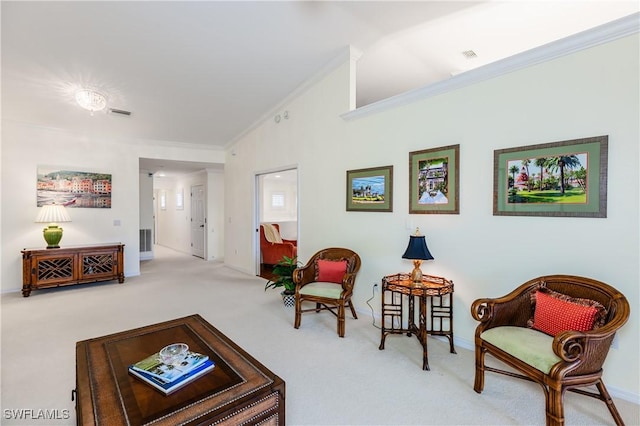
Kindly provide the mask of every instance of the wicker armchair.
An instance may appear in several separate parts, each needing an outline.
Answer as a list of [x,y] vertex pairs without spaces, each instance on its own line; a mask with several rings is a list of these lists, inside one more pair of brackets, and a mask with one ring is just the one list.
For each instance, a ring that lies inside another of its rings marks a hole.
[[[356,253],[349,249],[343,248],[326,248],[313,255],[306,265],[295,270],[293,277],[296,284],[295,295],[295,319],[294,326],[297,330],[300,326],[302,313],[313,311],[317,312],[328,310],[338,318],[337,329],[339,337],[344,337],[345,331],[345,309],[349,306],[353,318],[358,319],[351,301],[352,294],[356,276],[361,264],[361,259]],[[321,269],[328,264],[342,264],[343,270],[332,274]],[[302,302],[315,302],[315,308],[302,309]]]
[[[631,311],[625,296],[609,285],[592,279],[566,275],[553,275],[532,279],[505,296],[497,299],[478,299],[471,305],[471,314],[479,323],[475,335],[475,391],[481,393],[484,387],[484,372],[489,371],[534,381],[542,386],[546,397],[546,425],[564,425],[563,393],[567,390],[599,399],[606,404],[617,425],[624,424],[602,380],[602,367],[616,331],[625,324]],[[535,308],[533,295],[541,286],[567,296],[599,302],[606,310],[600,327],[589,331],[560,331],[554,337],[528,327]],[[522,374],[485,366],[485,354],[490,354]],[[598,393],[577,389],[595,384]],[[540,357],[546,357],[547,366],[540,366]]]

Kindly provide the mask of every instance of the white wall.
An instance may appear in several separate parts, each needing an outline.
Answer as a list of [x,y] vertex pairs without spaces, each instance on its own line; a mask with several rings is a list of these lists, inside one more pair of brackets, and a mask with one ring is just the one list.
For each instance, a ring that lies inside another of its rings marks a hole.
[[[0,185],[2,189],[1,218],[1,276],[0,287],[2,292],[19,291],[22,286],[22,261],[20,251],[25,248],[43,247],[42,224],[33,223],[38,211],[36,204],[36,173],[38,164],[67,167],[78,170],[101,171],[112,174],[112,209],[69,208],[72,222],[64,224],[64,235],[60,245],[64,246],[114,242],[125,243],[125,276],[139,275],[139,232],[140,226],[139,203],[139,157],[218,163],[224,163],[224,152],[216,150],[188,147],[184,145],[169,146],[165,143],[108,140],[51,129],[2,121],[2,172]],[[117,220],[121,222],[119,226],[113,223]]]
[[225,176],[222,171],[207,171],[207,216],[207,260],[224,260],[225,255],[224,250],[225,235],[224,222]]
[[[415,225],[426,234],[429,247],[436,259],[423,264],[424,272],[454,280],[455,335],[458,343],[471,348],[476,325],[469,313],[469,305],[478,297],[502,296],[526,280],[540,275],[561,273],[587,276],[609,283],[627,295],[632,308],[630,320],[618,335],[619,347],[611,350],[605,368],[605,380],[616,395],[639,401],[639,260],[638,148],[639,132],[638,34],[464,88],[348,122],[338,116],[348,111],[352,68],[348,62],[285,106],[291,117],[284,125],[268,120],[229,149],[226,165],[226,264],[250,273],[254,261],[252,248],[253,176],[260,171],[297,163],[299,175],[300,236],[299,257],[305,262],[316,250],[329,246],[348,246],[360,254],[363,262],[353,299],[360,312],[369,312],[365,302],[372,295],[372,286],[385,275],[412,270],[411,262],[400,259]],[[609,134],[608,191],[608,217],[604,219],[547,217],[499,217],[492,214],[493,151],[497,149],[573,139]],[[408,152],[453,144],[460,144],[460,215],[408,215]],[[345,212],[345,170],[394,165],[394,211],[390,213]],[[371,302],[379,315],[379,297]]]

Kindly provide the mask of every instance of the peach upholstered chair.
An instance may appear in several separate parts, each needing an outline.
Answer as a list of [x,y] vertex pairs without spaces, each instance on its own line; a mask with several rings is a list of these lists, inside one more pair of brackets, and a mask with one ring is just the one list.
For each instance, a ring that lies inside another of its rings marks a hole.
[[[356,253],[349,249],[343,248],[326,248],[313,255],[306,265],[295,270],[293,277],[296,284],[295,297],[295,321],[294,326],[297,330],[300,326],[302,313],[313,311],[317,312],[328,310],[337,317],[337,330],[339,337],[344,337],[345,331],[345,309],[349,308],[354,319],[358,319],[351,301],[352,294],[356,276],[361,264],[361,259]],[[311,302],[315,304],[315,308],[302,309],[303,302]]]
[[[523,284],[505,296],[493,299],[478,299],[472,304],[471,315],[480,322],[475,332],[475,391],[481,393],[484,387],[484,372],[489,371],[533,381],[541,385],[546,394],[546,425],[564,425],[563,395],[566,390],[603,400],[618,426],[624,424],[602,380],[602,367],[617,330],[625,324],[630,314],[628,300],[619,292],[607,284],[588,278],[566,275],[552,275],[535,278]],[[485,354],[489,354],[519,372],[507,371],[485,365]],[[598,392],[575,389],[595,385]]]
[[[262,224],[260,227],[260,246],[263,264],[271,265],[275,265],[282,260],[284,256],[291,258],[295,258],[297,255],[297,242],[294,240],[290,240],[282,239],[280,233],[280,229],[278,224]],[[265,227],[269,227],[271,229],[265,232]]]

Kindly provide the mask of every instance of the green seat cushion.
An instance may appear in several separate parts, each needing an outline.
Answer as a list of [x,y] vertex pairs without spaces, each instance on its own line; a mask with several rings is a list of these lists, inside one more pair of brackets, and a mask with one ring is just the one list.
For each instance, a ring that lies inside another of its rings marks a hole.
[[508,326],[500,326],[488,330],[482,333],[480,337],[487,342],[495,346],[546,374],[550,372],[551,367],[562,360],[552,350],[553,337],[529,328]]
[[328,298],[339,299],[342,292],[342,285],[330,282],[311,282],[301,288],[299,293],[302,295],[306,295],[322,297]]

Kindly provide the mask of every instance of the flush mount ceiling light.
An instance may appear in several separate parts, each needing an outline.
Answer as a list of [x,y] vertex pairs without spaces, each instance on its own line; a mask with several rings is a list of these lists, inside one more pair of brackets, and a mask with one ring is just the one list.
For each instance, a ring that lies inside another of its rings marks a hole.
[[88,89],[81,89],[76,92],[75,97],[78,104],[83,108],[91,112],[92,115],[96,111],[103,110],[106,106],[106,97],[101,93],[94,90]]

